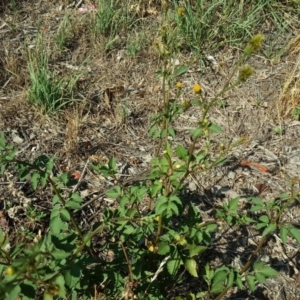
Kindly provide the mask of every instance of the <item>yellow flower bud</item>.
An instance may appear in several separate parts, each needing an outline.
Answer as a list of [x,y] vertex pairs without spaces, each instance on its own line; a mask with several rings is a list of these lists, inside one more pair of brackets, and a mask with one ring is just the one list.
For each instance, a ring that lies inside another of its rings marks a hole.
[[178,7],[177,12],[177,13],[180,18],[184,13],[185,10],[184,7]]
[[6,270],[6,274],[9,276],[12,276],[15,272],[14,268],[10,267],[9,266]]

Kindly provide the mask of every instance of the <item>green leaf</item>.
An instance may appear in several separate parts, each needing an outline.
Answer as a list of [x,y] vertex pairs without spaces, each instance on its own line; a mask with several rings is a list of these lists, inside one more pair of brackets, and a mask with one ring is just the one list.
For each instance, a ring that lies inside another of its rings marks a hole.
[[192,99],[191,102],[193,104],[201,107],[202,105],[203,107],[203,102],[202,102],[198,99]]
[[243,282],[240,274],[237,274],[237,277],[235,281],[239,289],[241,289],[245,286],[243,286]]
[[196,255],[198,255],[205,251],[208,248],[204,246],[194,246],[194,244],[190,250],[189,248],[189,256],[192,257]]
[[157,253],[160,255],[165,255],[169,253],[170,251],[170,247],[168,243],[164,242],[160,242],[159,244]]
[[115,186],[115,187],[107,191],[106,194],[109,198],[116,199],[120,196],[122,195],[122,191],[120,186]]
[[201,135],[202,137],[202,129],[200,128],[195,128],[197,129],[192,129],[191,128],[190,133],[194,139],[196,139],[200,137]]
[[247,283],[249,287],[250,291],[252,291],[252,292],[256,289],[255,284],[255,277],[251,275],[247,275],[246,278]]
[[176,137],[176,134],[172,126],[169,126],[168,128],[168,132],[171,137],[174,138]]
[[269,219],[267,215],[262,215],[264,216],[259,217],[259,221],[263,223],[269,224]]
[[276,224],[269,224],[264,230],[262,234],[262,236],[265,236],[275,231],[277,227]]
[[215,293],[214,294],[222,292],[224,289],[224,285],[221,283],[215,283],[217,284],[213,284],[211,288],[211,293]]
[[57,216],[52,218],[51,217],[50,224],[50,229],[51,233],[55,236],[58,236],[60,233],[63,226],[63,223],[59,216]]
[[176,215],[179,215],[179,211],[177,205],[174,203],[170,203],[168,209],[168,210],[172,210]]
[[173,73],[172,76],[174,78],[183,74],[188,70],[188,67],[186,66],[180,66],[176,68]]
[[71,218],[69,213],[66,209],[62,209],[60,212],[60,214],[61,218],[65,221],[70,221]]
[[257,205],[259,205],[264,206],[264,205],[263,201],[259,198],[253,197],[252,197],[247,200]]
[[233,271],[231,271],[228,276],[227,280],[227,284],[226,286],[227,288],[232,286],[234,282],[235,275]]
[[197,264],[195,260],[191,258],[187,258],[184,262],[185,267],[192,276],[197,277],[198,277],[197,270]]
[[168,260],[167,265],[167,269],[169,273],[171,276],[175,276],[177,273],[179,269],[181,262],[181,260],[177,251],[176,249],[173,254],[172,254],[170,259]]
[[75,202],[79,203],[83,202],[83,200],[80,195],[76,193],[72,193],[69,198]]
[[66,203],[65,207],[67,207],[73,209],[80,209],[81,207],[81,205],[79,203],[72,200],[70,200]]
[[66,172],[62,173],[59,177],[62,182],[66,185],[68,181],[70,176],[69,172]]
[[264,266],[259,272],[263,275],[267,277],[274,277],[278,275],[279,273],[279,272],[272,268],[268,266]]
[[160,181],[156,180],[152,185],[150,188],[150,192],[152,197],[158,196],[157,195],[161,190],[163,186],[163,185]]
[[114,157],[110,157],[112,158],[110,159],[108,164],[109,168],[109,169],[114,171],[116,168],[116,161]]
[[280,229],[280,236],[282,240],[283,244],[286,244],[287,243],[287,239],[288,229],[286,226],[282,226]]
[[66,252],[62,250],[54,250],[56,251],[52,251],[51,254],[56,260],[61,260],[66,258],[70,256],[71,254],[70,252]]
[[253,270],[256,271],[260,271],[263,267],[265,263],[262,261],[256,261],[253,265]]
[[58,296],[63,297],[61,298],[66,298],[65,281],[63,276],[61,275],[57,277],[56,277],[54,281],[54,284],[58,286],[59,287],[59,291]]
[[39,177],[40,179],[40,174],[36,172],[34,172],[31,177],[31,183],[34,190],[36,190],[38,185]]
[[264,275],[259,272],[257,272],[254,274],[256,279],[259,283],[265,283],[266,279]]
[[234,214],[237,210],[238,204],[240,197],[236,197],[238,198],[235,198],[231,200],[230,201],[228,205],[229,210],[230,212],[234,212]]
[[188,150],[181,145],[180,145],[176,147],[176,153],[179,158],[183,160],[189,156],[189,154]]
[[292,225],[289,229],[289,232],[292,237],[296,239],[297,242],[300,246],[300,231],[293,226]]
[[226,280],[228,272],[226,270],[222,270],[220,271],[216,271],[215,274],[213,281],[214,284],[222,283]]
[[58,203],[59,203],[60,199],[59,201],[59,196],[55,194],[53,198],[52,203],[53,206]]
[[211,125],[208,127],[210,131],[214,132],[215,133],[221,133],[223,132],[222,128],[221,128],[215,124],[211,123],[213,124],[209,124]]
[[265,223],[259,223],[256,225],[256,229],[258,229],[258,230],[267,226],[269,224]]
[[0,133],[0,150],[4,150],[6,147],[6,141],[5,140],[4,133],[2,130]]

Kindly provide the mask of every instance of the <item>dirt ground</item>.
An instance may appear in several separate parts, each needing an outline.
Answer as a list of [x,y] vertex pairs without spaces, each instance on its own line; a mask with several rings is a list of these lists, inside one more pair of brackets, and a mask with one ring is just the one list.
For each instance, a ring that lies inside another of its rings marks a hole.
[[[82,75],[78,83],[81,97],[80,104],[71,106],[64,112],[51,118],[42,114],[28,103],[26,93],[30,84],[26,59],[26,48],[34,46],[38,19],[46,35],[53,35],[67,11],[76,15],[75,7],[67,8],[60,3],[41,1],[23,1],[17,13],[0,4],[0,131],[4,131],[7,140],[19,149],[18,158],[31,160],[42,154],[57,157],[55,171],[79,172],[84,176],[79,189],[86,203],[82,213],[82,224],[87,227],[96,220],[104,205],[111,205],[110,201],[99,196],[113,184],[96,175],[87,165],[89,161],[104,161],[114,155],[119,166],[129,168],[128,180],[148,169],[156,145],[148,136],[150,117],[160,109],[162,96],[160,82],[155,73],[162,65],[151,40],[143,52],[132,59],[121,47],[105,54],[82,25],[89,14],[80,16],[74,35],[64,53],[53,54],[50,63],[57,72],[65,73],[79,67]],[[300,178],[300,121],[291,116],[291,111],[300,104],[300,25],[298,21],[291,29],[289,34],[280,38],[275,45],[275,51],[283,50],[281,56],[267,58],[262,50],[247,62],[255,68],[255,74],[248,82],[222,97],[226,102],[226,107],[216,106],[210,113],[209,118],[224,129],[225,134],[215,136],[217,142],[221,139],[227,142],[245,138],[245,142],[230,152],[230,162],[214,170],[188,179],[186,187],[201,212],[209,218],[211,212],[225,201],[239,196],[243,199],[253,196],[258,196],[267,201],[289,191],[287,176]],[[281,272],[277,278],[269,280],[250,296],[233,290],[230,299],[300,299],[300,257],[299,246],[291,239],[285,247],[275,235],[265,248],[260,257]],[[33,191],[28,182],[18,184],[13,173],[7,172],[0,180],[0,204],[1,214],[10,236],[16,236],[21,225],[33,231],[44,230],[43,224],[24,223],[24,203],[37,207],[46,213],[51,209],[51,195],[42,189]],[[185,98],[192,97],[192,85],[199,82],[208,100],[218,92],[229,77],[233,67],[241,54],[240,49],[225,47],[217,53],[211,53],[217,64],[205,59],[205,67],[201,68],[194,62],[191,54],[178,56],[179,63],[190,65],[188,72],[181,77]],[[238,235],[235,228],[226,227],[218,239],[218,246],[213,253],[216,267],[225,261],[237,265],[242,263],[261,238],[258,232],[247,230]],[[189,144],[188,131],[196,125],[201,113],[194,106],[181,115],[174,126],[178,133],[178,143]],[[284,219],[300,227],[300,205],[290,208]],[[265,50],[274,33],[265,26]],[[158,22],[156,14],[144,17],[149,26]],[[273,130],[280,125],[283,133],[278,134]],[[13,205],[9,212],[5,209],[7,201]],[[189,287],[197,286],[197,281],[192,281]]]

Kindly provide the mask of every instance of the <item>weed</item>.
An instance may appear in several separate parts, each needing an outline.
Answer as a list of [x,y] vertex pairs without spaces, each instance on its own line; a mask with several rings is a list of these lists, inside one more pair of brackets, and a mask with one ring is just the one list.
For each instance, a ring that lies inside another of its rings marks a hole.
[[300,119],[300,106],[296,107],[292,112],[293,116],[299,121]]
[[[209,100],[203,96],[201,84],[196,83],[192,88],[196,97],[189,103],[203,112],[197,127],[190,130],[191,142],[187,147],[182,145],[171,145],[177,133],[173,126],[174,120],[188,107],[170,99],[170,91],[176,85],[177,92],[181,93],[183,84],[176,80],[189,69],[185,66],[174,67],[169,63],[172,50],[168,48],[168,34],[162,32],[163,36],[158,49],[163,62],[163,67],[158,73],[162,77],[163,91],[163,105],[161,111],[153,117],[149,134],[158,144],[145,181],[141,179],[139,184],[124,185],[117,177],[118,171],[116,160],[112,157],[107,164],[91,164],[92,169],[103,176],[114,178],[117,184],[105,193],[109,197],[119,203],[116,209],[108,208],[104,211],[101,222],[84,232],[75,217],[75,212],[82,209],[82,197],[70,189],[76,182],[68,172],[53,176],[54,159],[43,155],[31,162],[17,160],[17,152],[12,145],[6,145],[4,134],[0,134],[0,164],[2,173],[9,167],[14,167],[22,181],[29,176],[33,189],[50,187],[53,192],[52,209],[49,216],[49,232],[28,244],[21,244],[7,251],[3,251],[9,241],[7,236],[0,230],[1,252],[0,272],[4,272],[0,285],[0,295],[6,299],[15,299],[22,294],[26,298],[34,297],[34,290],[44,294],[44,299],[65,298],[70,294],[72,298],[89,298],[89,287],[100,282],[105,285],[105,296],[115,298],[130,297],[163,299],[167,296],[166,291],[173,286],[176,279],[182,280],[182,270],[186,270],[192,277],[201,277],[205,283],[198,294],[189,293],[193,298],[222,299],[231,287],[236,286],[241,290],[246,286],[253,292],[259,283],[264,283],[267,278],[276,276],[278,272],[257,258],[268,237],[278,229],[283,243],[287,242],[287,236],[296,239],[300,245],[300,231],[290,224],[285,224],[281,217],[289,207],[300,200],[296,180],[290,179],[290,193],[281,195],[280,200],[271,200],[266,203],[258,198],[248,199],[251,209],[246,212],[239,212],[239,198],[232,199],[217,210],[213,219],[204,221],[202,216],[193,203],[186,203],[184,195],[184,181],[191,175],[211,170],[227,161],[226,154],[244,140],[229,144],[222,143],[215,151],[211,145],[214,141],[214,134],[222,134],[222,128],[210,121],[208,113],[224,94],[246,80],[252,73],[252,68],[247,65],[243,66],[244,60],[261,46],[262,35],[254,36],[245,48],[244,55],[234,69],[239,72],[236,82],[227,81],[222,90],[213,98]],[[262,239],[245,264],[240,268],[224,265],[213,269],[208,262],[202,263],[202,257],[214,244],[213,236],[218,232],[220,223],[232,226],[256,226],[256,230],[262,230]],[[100,246],[95,247],[93,241],[95,237],[105,232],[107,242]],[[45,216],[34,209],[27,211],[32,220],[39,220]],[[251,214],[260,212],[259,219],[253,219]],[[195,147],[198,142],[203,146],[200,150]],[[145,205],[148,209],[142,210]]]

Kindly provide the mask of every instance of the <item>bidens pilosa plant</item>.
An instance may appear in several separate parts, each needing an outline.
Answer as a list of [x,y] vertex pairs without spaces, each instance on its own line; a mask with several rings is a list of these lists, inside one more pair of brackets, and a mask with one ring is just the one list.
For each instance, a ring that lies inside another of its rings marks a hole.
[[[107,164],[91,164],[92,170],[116,181],[115,187],[106,191],[106,195],[118,203],[115,208],[106,208],[99,221],[90,228],[82,228],[77,215],[83,208],[83,198],[71,188],[77,183],[68,172],[57,174],[53,171],[55,159],[42,155],[32,162],[19,160],[17,150],[5,141],[4,134],[0,134],[0,160],[1,174],[15,170],[21,180],[29,179],[34,190],[40,187],[51,190],[53,195],[51,212],[48,216],[49,229],[36,237],[29,243],[20,243],[10,248],[9,235],[0,230],[0,299],[31,299],[41,295],[46,299],[91,299],[96,287],[100,299],[166,299],[171,293],[172,289],[191,277],[199,279],[198,292],[190,291],[174,294],[179,299],[222,299],[233,286],[254,290],[259,283],[264,283],[266,279],[277,275],[277,271],[257,258],[268,237],[278,231],[284,244],[290,236],[300,244],[300,232],[293,225],[282,222],[282,214],[300,198],[296,180],[290,178],[290,192],[267,203],[258,198],[249,198],[250,209],[247,214],[238,210],[239,198],[232,199],[217,210],[210,220],[205,219],[191,201],[187,201],[185,183],[189,176],[209,171],[227,161],[227,153],[244,139],[232,143],[220,142],[218,147],[213,147],[215,133],[222,134],[222,129],[209,119],[209,112],[225,93],[247,80],[253,74],[253,69],[244,63],[247,58],[261,47],[262,35],[255,35],[246,47],[244,53],[221,91],[211,99],[207,99],[202,91],[201,82],[189,87],[193,90],[194,98],[181,103],[171,97],[171,90],[175,88],[178,96],[186,86],[177,79],[188,70],[188,66],[175,66],[174,57],[176,50],[173,38],[175,34],[166,17],[156,45],[162,62],[162,68],[156,73],[161,77],[163,99],[158,113],[153,117],[149,134],[156,143],[156,150],[145,179],[126,184],[119,179],[116,160],[112,157]],[[262,239],[245,264],[240,267],[225,264],[215,268],[204,260],[206,252],[214,247],[216,233],[223,224],[231,226],[255,226],[257,230],[262,230]],[[190,145],[184,146],[176,143],[176,132],[174,122],[178,116],[191,106],[201,110],[201,116],[196,127],[190,130]],[[185,18],[185,9],[178,9],[178,17]],[[257,212],[261,214],[257,220],[249,215]],[[232,80],[237,72],[237,80]]]

